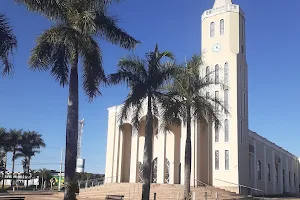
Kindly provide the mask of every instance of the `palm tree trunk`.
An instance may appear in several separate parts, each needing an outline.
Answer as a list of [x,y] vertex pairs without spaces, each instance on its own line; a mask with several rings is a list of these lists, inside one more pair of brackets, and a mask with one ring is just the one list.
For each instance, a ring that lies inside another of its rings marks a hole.
[[26,187],[28,187],[28,183],[29,181],[28,178],[29,180],[29,176],[30,166],[29,168],[30,164],[30,159],[32,158],[28,157],[27,170],[27,174]]
[[191,167],[191,109],[188,105],[187,110],[187,133],[185,151],[185,176],[184,181],[184,199],[187,200],[189,199],[190,189],[190,185]]
[[4,172],[3,175],[2,187],[4,190],[5,180],[6,173],[7,161],[7,151],[5,157],[4,171],[2,172]]
[[152,110],[151,97],[149,94],[148,99],[148,107],[146,119],[146,124],[145,131],[146,129],[145,136],[144,154],[143,163],[143,177],[142,196],[142,200],[149,200],[150,194],[150,183],[151,171],[152,151],[153,128],[153,119]]
[[13,182],[14,172],[15,162],[15,158],[16,148],[13,149],[12,163],[12,167],[11,182],[11,188],[13,188]]
[[77,50],[71,62],[71,66],[70,79],[69,88],[68,107],[66,131],[66,144],[65,167],[65,189],[64,200],[76,200],[76,188],[75,173],[76,167],[77,151],[78,129],[78,85],[78,53]]

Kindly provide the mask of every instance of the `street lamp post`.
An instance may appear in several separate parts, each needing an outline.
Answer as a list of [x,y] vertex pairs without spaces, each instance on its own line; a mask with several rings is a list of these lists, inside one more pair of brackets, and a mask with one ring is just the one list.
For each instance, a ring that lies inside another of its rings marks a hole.
[[63,153],[64,149],[61,150],[61,154],[60,169],[59,180],[58,187],[58,191],[61,191],[61,186],[62,172],[63,158]]

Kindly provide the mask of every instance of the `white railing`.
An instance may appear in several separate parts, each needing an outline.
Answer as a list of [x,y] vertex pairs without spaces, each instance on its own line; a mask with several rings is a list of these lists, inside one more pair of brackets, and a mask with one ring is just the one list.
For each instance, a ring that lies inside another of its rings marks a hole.
[[240,191],[241,191],[241,187],[242,188],[250,189],[251,190],[251,194],[252,194],[252,190],[262,193],[263,197],[264,200],[265,192],[266,191],[255,188],[243,185],[230,182],[218,179],[215,179],[215,180],[230,184],[237,186],[238,186]]

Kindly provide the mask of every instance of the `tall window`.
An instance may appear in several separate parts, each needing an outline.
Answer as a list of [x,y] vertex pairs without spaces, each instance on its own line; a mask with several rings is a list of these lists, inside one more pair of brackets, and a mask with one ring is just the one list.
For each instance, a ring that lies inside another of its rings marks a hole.
[[215,35],[215,23],[213,22],[211,22],[210,27],[210,37],[214,37]]
[[268,178],[269,183],[271,181],[271,177],[270,164],[268,164],[267,166]]
[[242,32],[241,30],[242,34],[241,32],[242,38],[243,40],[244,36],[244,22],[242,20],[242,25],[241,26]]
[[206,82],[209,82],[210,70],[208,65],[206,68]]
[[219,91],[215,91],[215,110],[218,111],[218,106],[219,106],[217,102],[219,98]]
[[251,160],[251,156],[252,156],[250,152],[249,155],[249,167],[248,165],[249,171],[249,176],[250,180],[252,176],[251,167],[252,163]]
[[279,177],[278,170],[278,166],[276,166],[276,183],[279,183]]
[[291,187],[291,172],[289,170],[289,184]]
[[224,105],[227,110],[228,110],[228,96],[229,90],[227,89],[225,89],[224,94]]
[[219,130],[216,126],[215,129],[215,142],[219,142]]
[[220,22],[220,35],[223,35],[224,33],[224,19],[221,19]]
[[229,72],[228,63],[226,62],[224,66],[224,81],[227,86],[229,82]]
[[225,150],[225,170],[229,170],[229,150]]
[[261,180],[262,176],[261,175],[261,162],[262,161],[258,160],[257,165],[257,170],[258,180]]
[[246,116],[246,107],[245,102],[246,104],[245,100],[246,102],[246,96],[244,95],[246,95],[244,92],[243,97],[243,104],[244,116]]
[[215,150],[215,170],[219,170],[219,150]]
[[242,144],[243,142],[243,122],[241,119],[240,124],[240,140]]
[[294,187],[296,187],[296,174],[294,172]]
[[218,84],[219,82],[219,67],[218,63],[215,67],[215,84]]
[[224,138],[225,142],[229,142],[229,124],[228,119],[225,119],[224,126],[225,132],[224,130],[225,134]]

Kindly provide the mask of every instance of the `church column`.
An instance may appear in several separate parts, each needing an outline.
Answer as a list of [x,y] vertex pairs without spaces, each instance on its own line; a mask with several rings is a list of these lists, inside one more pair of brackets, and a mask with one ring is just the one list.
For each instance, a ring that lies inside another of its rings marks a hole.
[[117,178],[119,179],[117,179],[119,183],[122,181],[122,168],[124,163],[122,163],[123,159],[123,146],[124,141],[123,136],[124,138],[124,133],[122,129],[120,129],[119,142],[119,159],[118,164],[119,162],[118,169],[118,176]]
[[184,122],[182,120],[181,127],[181,137],[180,154],[181,170],[181,176],[180,174],[181,178],[180,176],[181,180],[180,182],[183,186],[184,182],[184,173],[185,169],[184,171],[185,165],[185,155],[186,133],[186,126]]
[[285,177],[286,177],[285,180],[286,192],[290,192],[290,189],[289,180],[290,182],[289,177],[290,179],[289,175],[288,160],[288,156],[285,155],[286,164]]
[[157,183],[165,183],[165,175],[166,153],[166,133],[160,128],[160,124],[159,122],[158,129],[158,146],[155,148],[160,148],[158,149],[159,155],[158,153],[157,170]]
[[132,139],[131,150],[130,167],[130,183],[136,183],[137,181],[137,177],[138,163],[138,150],[139,142],[138,131],[134,126],[132,129]]
[[263,153],[264,155],[263,160],[264,158],[263,162],[262,167],[264,175],[263,178],[264,176],[264,189],[265,187],[264,191],[267,192],[268,192],[268,178],[267,165],[266,150],[266,144],[263,144]]
[[[256,156],[257,152],[256,145],[256,140],[253,140],[254,152],[254,157],[253,155],[254,159],[253,166],[253,170],[254,174],[253,172],[254,182],[254,188],[257,188],[257,175],[258,177],[257,168],[257,160]],[[256,193],[255,191],[254,193]]]
[[272,179],[273,185],[272,185],[273,187],[273,194],[276,194],[276,186],[277,182],[276,177],[276,170],[275,157],[275,153],[273,148],[272,151],[272,157],[271,172],[271,177],[273,177],[273,181]]
[[120,125],[118,121],[116,124],[115,130],[114,151],[114,156],[113,160],[114,158],[113,165],[113,173],[112,182],[117,182],[118,178],[118,172],[119,156],[119,146],[120,130]]

